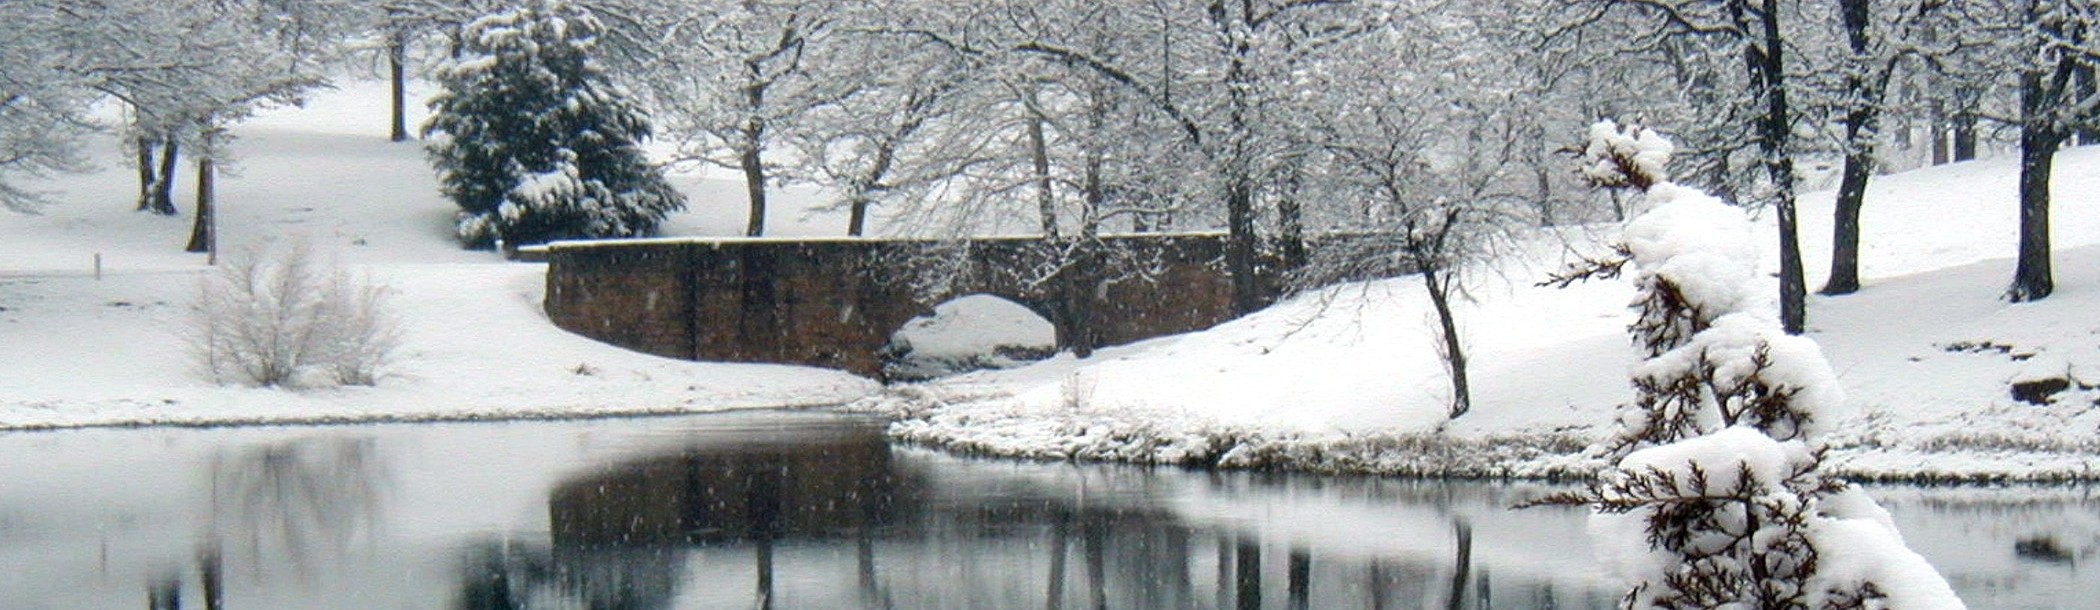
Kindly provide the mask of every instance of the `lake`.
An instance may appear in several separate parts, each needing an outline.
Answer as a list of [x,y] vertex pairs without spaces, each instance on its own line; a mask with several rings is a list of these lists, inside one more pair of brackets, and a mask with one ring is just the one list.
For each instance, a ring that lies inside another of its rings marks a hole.
[[[1579,509],[1507,507],[1556,489],[1542,484],[1416,481],[970,459],[886,443],[877,420],[812,412],[741,412],[687,417],[586,421],[214,429],[119,429],[0,434],[0,608],[208,608],[208,596],[228,608],[460,609],[535,608],[1611,608],[1620,592],[1592,558]],[[1894,513],[1909,543],[1940,568],[1972,608],[2100,608],[2100,497],[2086,487],[1976,488],[1875,487],[1871,492]]]

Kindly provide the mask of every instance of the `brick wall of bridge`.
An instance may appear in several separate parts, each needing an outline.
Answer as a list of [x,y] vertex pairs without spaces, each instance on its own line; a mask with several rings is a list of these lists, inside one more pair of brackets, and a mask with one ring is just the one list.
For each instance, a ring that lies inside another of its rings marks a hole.
[[1068,266],[1063,278],[1045,278],[1061,258],[1044,239],[972,239],[956,273],[946,274],[946,289],[923,289],[937,277],[912,261],[928,262],[931,252],[955,253],[939,242],[884,240],[778,240],[640,241],[558,244],[548,249],[546,311],[557,326],[595,339],[656,355],[698,360],[806,364],[874,375],[880,370],[879,350],[905,322],[946,300],[970,294],[992,294],[1028,306],[1058,326],[1061,340],[1079,327],[1090,329],[1099,345],[1112,345],[1207,328],[1231,318],[1230,281],[1221,264],[1225,241],[1217,234],[1112,237],[1097,264]]

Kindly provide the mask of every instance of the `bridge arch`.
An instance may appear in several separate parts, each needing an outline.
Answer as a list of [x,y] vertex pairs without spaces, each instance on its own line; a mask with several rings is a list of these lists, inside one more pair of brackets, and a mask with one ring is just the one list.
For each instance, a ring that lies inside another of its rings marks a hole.
[[620,240],[557,243],[549,247],[545,311],[557,326],[585,336],[643,352],[686,359],[814,365],[874,376],[880,374],[880,350],[894,330],[946,299],[968,294],[990,294],[1031,308],[1056,326],[1059,346],[1084,349],[1203,329],[1232,318],[1231,281],[1223,267],[1224,234],[1148,234],[1106,237],[1089,258],[1073,258],[1069,243],[1035,238],[993,238],[956,241],[851,239],[794,240],[773,238]]

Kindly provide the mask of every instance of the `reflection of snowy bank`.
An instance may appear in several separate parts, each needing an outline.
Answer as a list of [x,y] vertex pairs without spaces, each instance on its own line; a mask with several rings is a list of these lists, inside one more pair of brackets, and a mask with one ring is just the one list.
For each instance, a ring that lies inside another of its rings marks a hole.
[[[250,519],[222,510],[229,607],[330,608],[431,608],[490,592],[490,574],[504,574],[505,587],[546,587],[591,599],[675,600],[673,607],[750,607],[760,564],[749,542],[637,537],[632,545],[556,542],[555,494],[642,467],[677,480],[679,457],[798,442],[839,419],[810,413],[747,412],[652,420],[298,428],[89,430],[0,437],[0,458],[11,467],[0,489],[0,564],[17,568],[0,579],[0,606],[135,607],[149,579],[180,571],[195,608],[197,545],[213,531],[212,507],[239,500],[231,486],[214,493],[211,478],[249,481],[238,495],[262,501],[325,472],[342,475],[325,497],[360,499],[349,518],[314,519],[316,506],[262,502]],[[1291,597],[1294,556],[1308,569],[1301,579],[1315,607],[1366,607],[1374,594],[1390,608],[1442,607],[1463,564],[1469,600],[1485,595],[1498,607],[1606,608],[1620,592],[1597,568],[1582,531],[1582,510],[1506,508],[1554,489],[1546,485],[1451,482],[972,459],[921,449],[891,449],[884,467],[907,482],[918,517],[893,513],[884,527],[866,530],[874,587],[898,607],[1044,607],[1055,575],[1062,574],[1064,607],[1090,607],[1096,565],[1112,607],[1214,607],[1220,593],[1236,597],[1243,556],[1270,608]],[[1871,488],[1891,510],[1909,541],[1981,608],[2065,607],[2100,595],[2088,572],[2096,548],[2093,491],[2075,488]],[[770,551],[778,608],[851,608],[863,605],[861,533],[848,527],[823,536],[783,536]],[[621,508],[677,507],[686,488],[670,485],[604,497]],[[2019,544],[2044,538],[2068,552],[2064,561]],[[295,538],[318,542],[293,561],[285,544]],[[841,496],[835,505],[859,510],[859,499]],[[839,469],[858,481],[867,466]]]

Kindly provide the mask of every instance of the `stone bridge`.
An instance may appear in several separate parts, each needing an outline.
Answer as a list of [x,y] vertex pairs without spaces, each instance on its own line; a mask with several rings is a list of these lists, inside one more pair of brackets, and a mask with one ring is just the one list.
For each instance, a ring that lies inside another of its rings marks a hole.
[[[984,293],[1016,302],[1040,314],[1057,329],[1058,346],[1084,353],[1094,347],[1204,329],[1232,318],[1231,280],[1222,263],[1227,241],[1222,233],[1112,235],[1094,243],[1033,238],[992,238],[952,241],[748,238],[566,242],[549,246],[545,310],[557,326],[585,336],[651,354],[698,360],[805,364],[878,376],[881,366],[879,351],[903,324],[947,299]],[[1274,297],[1278,281],[1262,281],[1263,293]]]

